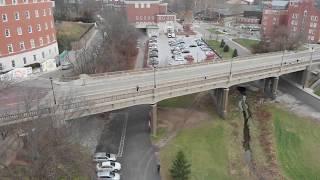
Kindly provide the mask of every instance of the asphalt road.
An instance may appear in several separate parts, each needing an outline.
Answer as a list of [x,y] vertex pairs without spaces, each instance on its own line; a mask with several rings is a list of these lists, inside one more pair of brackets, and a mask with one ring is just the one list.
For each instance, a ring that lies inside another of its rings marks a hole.
[[155,151],[151,143],[148,125],[150,107],[146,105],[141,106],[137,106],[114,112],[110,114],[111,119],[109,123],[105,125],[104,129],[101,136],[95,151],[104,151],[118,155],[118,160],[122,166],[121,175],[121,179],[126,180],[160,180],[160,177],[158,173],[156,168],[156,164]]

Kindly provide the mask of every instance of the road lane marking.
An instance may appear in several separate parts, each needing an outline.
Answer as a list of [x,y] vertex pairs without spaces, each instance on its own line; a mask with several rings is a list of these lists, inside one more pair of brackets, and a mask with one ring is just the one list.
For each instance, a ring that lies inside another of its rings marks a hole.
[[119,146],[118,151],[117,157],[122,157],[123,153],[124,146],[125,142],[126,133],[127,125],[128,117],[128,113],[124,113],[125,117],[124,119],[124,123],[122,128],[122,132]]

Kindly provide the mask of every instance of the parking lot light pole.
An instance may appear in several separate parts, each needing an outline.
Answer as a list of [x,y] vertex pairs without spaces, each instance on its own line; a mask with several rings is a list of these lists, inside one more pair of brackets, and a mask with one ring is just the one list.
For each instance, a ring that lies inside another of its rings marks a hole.
[[56,100],[53,86],[53,81],[52,77],[48,78],[50,79],[51,86],[53,95],[54,103],[55,104],[56,104]]

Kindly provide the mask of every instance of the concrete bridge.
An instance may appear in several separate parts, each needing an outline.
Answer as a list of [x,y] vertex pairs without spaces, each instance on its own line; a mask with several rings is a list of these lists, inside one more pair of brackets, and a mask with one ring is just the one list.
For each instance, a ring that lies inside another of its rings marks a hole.
[[275,98],[278,84],[279,76],[290,73],[300,72],[303,85],[308,87],[308,76],[311,65],[320,64],[320,51],[311,52],[309,51],[302,51],[298,52],[288,52],[283,57],[283,53],[271,53],[233,59],[219,62],[185,65],[154,69],[146,69],[138,71],[134,71],[120,72],[83,77],[79,79],[68,82],[56,82],[55,91],[57,103],[53,104],[51,99],[45,99],[41,101],[39,108],[19,113],[10,113],[0,115],[0,126],[7,125],[40,118],[46,118],[54,116],[57,119],[62,121],[86,116],[115,110],[137,105],[146,104],[152,105],[152,125],[153,133],[156,133],[156,126],[157,122],[156,111],[157,102],[174,97],[205,91],[212,90],[218,106],[218,111],[221,116],[225,117],[227,113],[228,97],[229,87],[239,84],[262,79],[265,79],[265,89],[269,89],[272,93],[272,97]]

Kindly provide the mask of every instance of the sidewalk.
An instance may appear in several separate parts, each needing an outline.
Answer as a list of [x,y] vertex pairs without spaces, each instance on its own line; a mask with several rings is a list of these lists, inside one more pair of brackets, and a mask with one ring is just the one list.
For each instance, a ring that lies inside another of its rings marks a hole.
[[133,69],[140,69],[144,68],[144,62],[145,46],[147,44],[145,44],[148,39],[148,37],[146,36],[142,36],[138,38],[138,42],[137,47],[139,47],[139,50],[138,55],[136,61],[135,68]]

